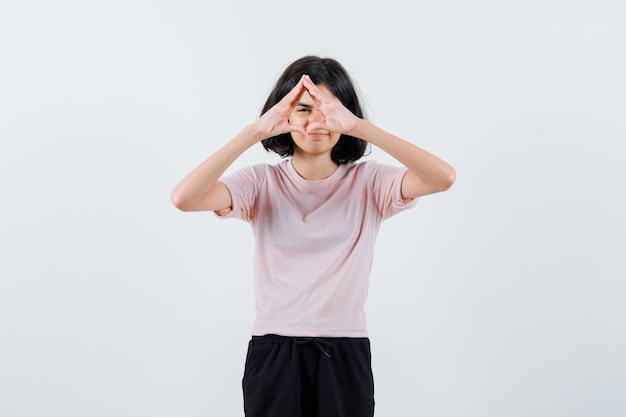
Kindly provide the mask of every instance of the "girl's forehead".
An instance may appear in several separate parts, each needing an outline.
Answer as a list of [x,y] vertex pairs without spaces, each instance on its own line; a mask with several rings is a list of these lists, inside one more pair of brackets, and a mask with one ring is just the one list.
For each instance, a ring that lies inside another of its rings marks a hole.
[[302,103],[312,105],[314,105],[314,101],[308,91],[304,91],[299,101]]

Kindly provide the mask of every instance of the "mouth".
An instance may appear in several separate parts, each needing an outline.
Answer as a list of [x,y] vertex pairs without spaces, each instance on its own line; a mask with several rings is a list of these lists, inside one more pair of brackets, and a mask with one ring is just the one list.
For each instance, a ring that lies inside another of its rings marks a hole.
[[317,131],[315,132],[308,132],[307,135],[308,136],[312,139],[316,139],[318,140],[326,138],[329,134],[328,132],[324,131]]

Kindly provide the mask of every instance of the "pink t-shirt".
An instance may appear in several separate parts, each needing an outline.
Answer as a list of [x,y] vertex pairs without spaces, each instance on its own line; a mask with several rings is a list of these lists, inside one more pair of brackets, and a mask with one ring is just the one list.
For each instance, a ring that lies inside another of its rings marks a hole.
[[221,218],[237,217],[250,223],[255,237],[254,278],[257,317],[252,330],[253,335],[277,334],[285,336],[321,337],[367,337],[367,330],[364,306],[367,298],[374,246],[380,223],[386,218],[415,205],[417,199],[403,203],[401,196],[401,181],[407,170],[370,161],[342,165],[328,178],[321,180],[304,180],[294,169],[289,159],[276,164],[258,164],[240,170],[221,179],[231,193],[232,209]]

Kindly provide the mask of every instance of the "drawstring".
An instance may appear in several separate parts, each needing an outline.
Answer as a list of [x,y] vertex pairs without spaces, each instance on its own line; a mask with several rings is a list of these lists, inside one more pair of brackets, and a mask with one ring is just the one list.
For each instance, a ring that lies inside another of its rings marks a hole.
[[316,346],[329,358],[331,357],[326,350],[327,349],[333,346],[332,342],[328,340],[319,338],[313,338],[294,338],[294,344],[300,345],[305,344],[312,343]]

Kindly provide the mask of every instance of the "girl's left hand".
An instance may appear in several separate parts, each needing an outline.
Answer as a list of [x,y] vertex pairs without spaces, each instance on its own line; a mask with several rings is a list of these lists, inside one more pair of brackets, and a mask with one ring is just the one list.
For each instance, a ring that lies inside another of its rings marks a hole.
[[303,76],[304,86],[316,105],[324,116],[325,122],[319,122],[313,123],[307,127],[308,132],[317,129],[324,129],[333,132],[350,135],[355,130],[360,119],[344,106],[338,98],[333,95],[328,91],[322,90],[314,84],[308,75]]

